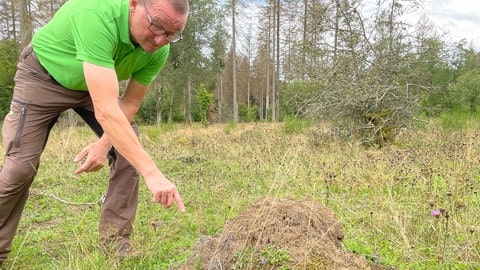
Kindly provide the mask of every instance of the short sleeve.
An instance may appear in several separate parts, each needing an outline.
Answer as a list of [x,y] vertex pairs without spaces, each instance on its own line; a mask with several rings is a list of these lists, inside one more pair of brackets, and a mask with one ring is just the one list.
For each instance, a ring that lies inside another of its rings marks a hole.
[[71,19],[72,21],[72,27],[73,39],[76,47],[77,55],[77,60],[84,61],[101,66],[109,68],[114,68],[114,63],[113,56],[118,38],[118,32],[115,24],[113,20],[104,18],[101,14],[86,10],[82,10],[82,11],[73,15]]

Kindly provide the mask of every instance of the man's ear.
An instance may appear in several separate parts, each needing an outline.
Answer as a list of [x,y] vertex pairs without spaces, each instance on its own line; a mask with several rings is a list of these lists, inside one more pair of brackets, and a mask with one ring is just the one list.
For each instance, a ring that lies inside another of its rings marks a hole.
[[130,0],[130,11],[133,13],[138,5],[139,4],[139,0]]

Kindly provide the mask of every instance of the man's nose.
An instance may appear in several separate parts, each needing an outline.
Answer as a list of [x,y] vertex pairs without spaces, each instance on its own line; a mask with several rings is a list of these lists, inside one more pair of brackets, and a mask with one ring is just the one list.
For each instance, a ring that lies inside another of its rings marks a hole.
[[159,35],[161,36],[156,36],[154,37],[154,41],[157,45],[162,46],[168,43],[168,41],[166,39],[166,35]]

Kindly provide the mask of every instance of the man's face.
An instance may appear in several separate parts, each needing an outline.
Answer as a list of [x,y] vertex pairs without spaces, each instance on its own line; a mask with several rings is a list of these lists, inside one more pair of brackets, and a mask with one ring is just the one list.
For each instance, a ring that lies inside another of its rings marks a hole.
[[144,2],[146,0],[130,0],[130,36],[132,41],[137,43],[147,52],[151,53],[170,42],[178,40],[181,36],[181,32],[185,26],[187,20],[188,14],[178,14],[168,2],[168,0],[152,0]]

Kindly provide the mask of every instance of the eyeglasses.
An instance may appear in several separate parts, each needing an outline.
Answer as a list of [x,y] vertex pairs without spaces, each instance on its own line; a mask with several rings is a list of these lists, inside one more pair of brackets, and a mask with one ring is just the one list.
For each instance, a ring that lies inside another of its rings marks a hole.
[[183,39],[182,33],[172,34],[167,33],[163,28],[157,25],[152,22],[152,18],[146,6],[145,1],[142,1],[142,4],[145,9],[147,16],[147,18],[150,24],[148,29],[154,34],[158,36],[166,35],[166,40],[172,43],[178,42],[179,41]]

